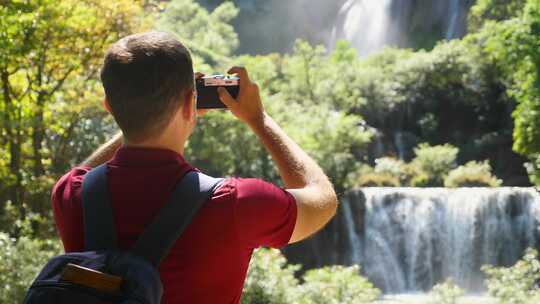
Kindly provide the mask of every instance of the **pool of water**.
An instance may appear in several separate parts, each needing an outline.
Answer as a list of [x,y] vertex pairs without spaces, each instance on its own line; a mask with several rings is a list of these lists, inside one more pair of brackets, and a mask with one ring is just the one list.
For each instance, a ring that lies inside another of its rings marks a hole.
[[[376,304],[433,304],[433,300],[429,294],[400,294],[396,295],[384,295],[383,298],[374,302]],[[493,298],[483,295],[466,295],[458,299],[457,304],[496,304]]]

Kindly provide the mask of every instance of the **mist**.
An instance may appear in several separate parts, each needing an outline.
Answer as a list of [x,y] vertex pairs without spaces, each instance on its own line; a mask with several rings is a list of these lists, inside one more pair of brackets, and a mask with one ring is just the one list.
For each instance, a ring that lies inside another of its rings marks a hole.
[[[264,54],[274,52],[284,53],[291,50],[296,39],[304,39],[313,44],[322,44],[331,50],[338,39],[346,39],[357,49],[360,55],[365,56],[387,46],[431,49],[438,40],[460,38],[466,35],[467,13],[474,0],[434,0],[430,1],[416,0],[338,0],[334,1],[322,0],[267,0],[235,0],[234,2],[240,9],[240,13],[233,23],[241,41],[237,54]],[[199,0],[200,3],[209,9],[215,8],[223,0]]]
[[[241,43],[236,53],[241,54],[262,54],[274,52],[287,52],[291,50],[296,39],[303,39],[312,43],[329,45],[331,41],[333,28],[336,23],[340,9],[347,0],[337,0],[333,1],[323,0],[271,0],[267,1],[255,0],[234,0],[235,5],[240,8],[240,14],[233,22],[240,39]],[[198,0],[201,4],[211,10],[224,1],[216,0]]]

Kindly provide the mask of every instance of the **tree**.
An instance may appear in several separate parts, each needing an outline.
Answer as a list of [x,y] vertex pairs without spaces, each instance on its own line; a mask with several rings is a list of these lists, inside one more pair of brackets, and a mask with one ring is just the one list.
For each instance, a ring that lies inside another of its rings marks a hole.
[[513,134],[514,140],[514,150],[528,157],[532,161],[527,165],[532,181],[536,184],[540,184],[540,51],[540,0],[528,0],[523,11],[518,17],[504,21],[487,23],[479,33],[472,38],[482,44],[485,54],[497,63],[498,70],[505,76],[508,87],[508,94],[514,97],[518,103],[513,115],[515,126]]
[[[191,0],[173,0],[168,4],[155,25],[157,29],[175,33],[191,50],[195,60],[195,67],[204,72],[210,73],[210,70],[206,71],[212,65],[229,61],[229,57],[238,46],[238,36],[229,22],[237,16],[239,11],[232,2],[224,2],[217,7],[211,12],[209,12],[199,4]],[[210,66],[204,64],[210,64]]]
[[[24,186],[36,182],[37,178],[46,174],[52,174],[50,164],[60,162],[57,157],[62,158],[62,162],[66,162],[64,148],[72,138],[74,126],[82,121],[80,104],[90,99],[98,105],[99,97],[95,83],[103,54],[108,45],[124,35],[144,26],[149,19],[143,17],[143,1],[106,1],[100,0],[74,1],[31,0],[33,1],[5,1],[0,8],[0,86],[2,90],[0,101],[2,139],[0,149],[5,158],[2,164],[9,165],[9,170],[3,171],[8,176],[2,176],[2,184],[6,180],[5,193],[0,193],[2,202],[8,199],[21,208],[21,216],[26,215],[23,203],[29,198]],[[57,132],[51,135],[48,129],[52,126]],[[60,154],[51,154],[52,150]],[[44,191],[42,198],[47,196]]]
[[469,14],[469,29],[471,32],[475,32],[481,29],[484,24],[490,21],[503,21],[520,15],[524,7],[527,0],[478,0],[472,8]]

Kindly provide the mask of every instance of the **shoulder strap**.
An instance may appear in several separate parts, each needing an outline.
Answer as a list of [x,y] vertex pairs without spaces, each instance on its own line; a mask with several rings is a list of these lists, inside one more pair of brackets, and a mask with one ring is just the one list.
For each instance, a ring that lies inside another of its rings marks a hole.
[[214,191],[223,180],[211,177],[196,171],[192,171],[187,173],[174,190],[170,198],[158,213],[154,220],[148,225],[136,242],[132,250],[136,254],[143,257],[152,264],[157,267],[169,251],[174,244],[191,222],[193,217],[204,203],[210,198]]
[[87,251],[116,249],[118,245],[117,240],[117,235],[114,223],[113,215],[108,191],[106,171],[107,173],[107,165],[103,164],[89,171],[83,179],[82,190],[82,198],[83,214],[84,230],[85,250]]

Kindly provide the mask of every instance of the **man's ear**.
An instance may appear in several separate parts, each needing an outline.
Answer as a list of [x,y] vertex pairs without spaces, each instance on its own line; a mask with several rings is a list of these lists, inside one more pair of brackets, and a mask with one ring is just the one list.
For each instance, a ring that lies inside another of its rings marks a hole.
[[105,97],[103,101],[103,106],[108,113],[112,114],[112,110],[107,98]]
[[191,121],[196,119],[196,104],[194,92],[193,90],[188,90],[184,95],[182,110],[182,114],[183,118],[187,121]]

